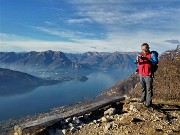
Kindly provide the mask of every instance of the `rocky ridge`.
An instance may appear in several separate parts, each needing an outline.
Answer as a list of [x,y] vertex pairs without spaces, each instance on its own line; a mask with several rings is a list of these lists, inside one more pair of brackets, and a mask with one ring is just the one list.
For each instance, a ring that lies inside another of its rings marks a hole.
[[[7,52],[0,52],[0,67],[6,68],[19,71],[30,73],[30,74],[41,75],[41,74],[46,75],[50,72],[55,73],[57,73],[63,76],[64,75],[70,75],[78,71],[79,74],[83,74],[84,72],[103,71],[121,71],[121,72],[125,70],[129,72],[127,73],[131,73],[135,70],[135,65],[133,64],[133,60],[134,58],[137,54],[137,52],[128,52],[130,53],[118,52],[111,53],[105,52],[89,52],[81,54],[76,54],[66,53],[59,51],[55,51],[47,50],[49,51],[39,52],[35,52],[35,51],[23,53]],[[62,74],[65,73],[67,74]]]
[[170,102],[165,104],[161,101],[154,100],[154,104],[152,108],[147,108],[141,103],[139,103],[139,98],[127,98],[127,100],[123,102],[118,102],[115,104],[106,107],[96,112],[89,113],[83,116],[70,118],[61,121],[55,125],[44,130],[36,134],[39,135],[72,135],[70,134],[77,135],[139,135],[176,135],[180,134],[180,104],[178,103],[175,104]]

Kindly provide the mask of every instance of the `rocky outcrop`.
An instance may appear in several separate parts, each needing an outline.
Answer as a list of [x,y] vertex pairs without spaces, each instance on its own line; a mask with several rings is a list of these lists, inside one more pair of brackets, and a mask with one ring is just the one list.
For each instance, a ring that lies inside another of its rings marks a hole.
[[[44,117],[35,118],[37,119],[30,121],[29,120],[25,122],[18,124],[15,126],[14,127],[14,133],[17,133],[18,135],[27,134],[33,134],[40,131],[44,128],[51,127],[53,124],[56,128],[56,124],[57,126],[59,125],[64,128],[69,127],[70,131],[72,131],[72,132],[80,128],[82,126],[81,123],[82,120],[80,118],[84,119],[84,115],[83,117],[84,114],[87,120],[87,116],[86,114],[94,112],[96,112],[100,109],[108,106],[117,102],[121,101],[125,99],[125,97],[120,96],[116,96],[118,97],[108,98],[101,100],[95,99],[90,102],[86,102],[75,105],[68,108],[69,107],[65,108],[58,113],[57,112],[53,115],[48,115],[50,116],[45,115]],[[106,112],[107,114],[111,114],[115,112],[115,110],[111,109]],[[76,126],[80,126],[80,127],[76,127]],[[46,131],[49,130],[48,128]],[[51,128],[50,131],[52,132]],[[58,124],[55,123],[59,122],[58,123]]]
[[[156,134],[171,135],[169,134],[178,135],[180,132],[179,126],[180,124],[180,112],[178,111],[180,107],[179,103],[175,104],[167,103],[164,100],[164,103],[158,101],[154,101],[153,107],[149,108],[145,107],[142,103],[138,103],[139,99],[134,99],[130,98],[121,103],[117,103],[113,105],[101,109],[95,112],[90,113],[83,116],[69,118],[59,122],[58,126],[48,127],[50,128],[40,133],[43,134],[47,134],[45,133],[53,130],[54,135],[57,131],[61,131],[64,135],[68,135],[72,134],[77,135],[89,135],[96,134],[103,135],[107,134],[116,135],[133,135],[137,134],[156,135]],[[171,109],[171,111],[168,110]]]

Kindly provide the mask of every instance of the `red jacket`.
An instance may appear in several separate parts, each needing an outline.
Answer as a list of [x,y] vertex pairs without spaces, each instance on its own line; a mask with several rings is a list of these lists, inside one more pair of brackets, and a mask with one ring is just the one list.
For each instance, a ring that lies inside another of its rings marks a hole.
[[[139,74],[141,74],[143,76],[151,76],[152,74],[152,65],[150,61],[151,59],[151,53],[147,53],[149,54],[146,54],[146,56],[139,60],[139,64],[138,69]],[[144,53],[141,53],[141,56],[144,56],[142,54]]]

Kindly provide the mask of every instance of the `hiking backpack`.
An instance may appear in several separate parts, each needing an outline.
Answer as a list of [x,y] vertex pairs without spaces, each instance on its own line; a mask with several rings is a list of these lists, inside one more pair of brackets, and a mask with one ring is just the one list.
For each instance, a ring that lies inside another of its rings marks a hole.
[[156,51],[151,51],[151,55],[154,55],[156,57],[157,63],[152,63],[152,74],[154,78],[154,73],[157,71],[158,67],[158,52]]

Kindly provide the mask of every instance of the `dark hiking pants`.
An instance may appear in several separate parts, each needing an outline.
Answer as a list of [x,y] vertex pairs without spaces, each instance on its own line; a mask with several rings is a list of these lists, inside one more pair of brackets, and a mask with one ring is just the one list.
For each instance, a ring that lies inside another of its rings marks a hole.
[[142,92],[141,97],[141,101],[145,101],[148,106],[152,104],[152,99],[153,93],[152,88],[153,90],[153,84],[152,86],[153,82],[153,78],[149,76],[145,76],[139,75],[140,76],[141,90]]

